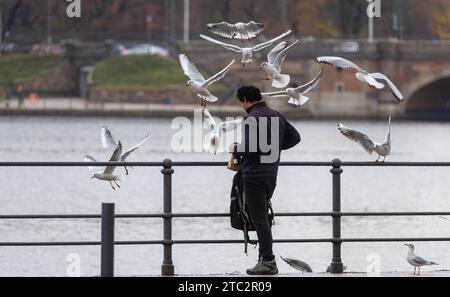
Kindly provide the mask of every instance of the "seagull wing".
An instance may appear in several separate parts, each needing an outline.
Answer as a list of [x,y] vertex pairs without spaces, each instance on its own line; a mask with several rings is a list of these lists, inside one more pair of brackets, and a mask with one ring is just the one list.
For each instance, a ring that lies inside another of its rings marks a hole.
[[225,48],[235,52],[242,53],[243,51],[243,49],[241,47],[226,43],[222,42],[205,35],[201,34],[200,33],[200,37],[206,40],[219,45]]
[[207,29],[211,32],[215,34],[221,35],[221,36],[229,38],[234,38],[237,33],[235,26],[235,25],[230,24],[227,22],[221,22],[219,23],[213,23],[207,24]]
[[122,162],[125,162],[129,155],[139,148],[141,146],[150,139],[151,134],[150,133],[139,143],[122,154],[121,159]]
[[203,76],[196,67],[185,54],[180,54],[179,57],[179,61],[183,70],[185,75],[189,77],[191,80],[203,83],[205,82],[205,78]]
[[283,260],[292,267],[300,271],[305,272],[303,271],[309,272],[313,272],[311,268],[308,264],[303,261],[296,259],[289,258],[285,258],[281,257],[282,259]]
[[383,89],[385,86],[385,85],[377,81],[374,77],[369,74],[365,74],[361,72],[359,72],[355,74],[357,78],[360,78],[373,88],[379,89]]
[[317,58],[316,57],[317,62],[326,64],[334,66],[339,69],[353,69],[357,71],[366,72],[358,66],[352,62],[343,58],[339,57],[331,56],[322,56]]
[[338,130],[345,136],[349,139],[358,143],[363,147],[366,152],[371,153],[374,151],[375,145],[373,141],[366,135],[356,130],[353,130],[347,127],[340,123],[338,125]]
[[204,108],[202,111],[202,113],[203,119],[208,121],[208,126],[213,130],[215,130],[216,126],[216,122],[208,110],[209,109]]
[[267,41],[256,45],[252,47],[252,51],[258,51],[263,49],[271,45],[275,42],[283,38],[291,33],[291,30],[288,30],[288,31],[280,35],[279,36]]
[[217,127],[219,131],[220,132],[224,133],[235,130],[242,124],[242,120],[233,120],[235,121],[231,121],[221,122]]
[[[97,162],[97,160],[93,157],[89,155],[85,155],[83,161],[86,162]],[[92,171],[101,171],[103,168],[104,167],[94,166],[88,166],[88,168]]]
[[321,70],[317,76],[311,81],[306,84],[299,87],[295,89],[297,93],[298,92],[299,92],[304,95],[306,94],[318,86],[320,82],[323,77],[323,71]]
[[233,59],[226,67],[216,74],[204,82],[202,86],[204,87],[208,87],[212,84],[222,79],[226,74],[230,68],[235,62],[235,59]]
[[252,38],[264,30],[264,26],[262,23],[258,23],[253,21],[251,21],[245,24],[245,28],[247,32],[246,36],[243,37],[247,38]]
[[[119,142],[110,159],[109,162],[115,162],[119,161],[122,154],[122,145],[120,141]],[[104,171],[103,173],[106,174],[112,174],[114,171],[116,167],[117,166],[107,166]]]
[[289,95],[285,92],[287,91],[280,91],[278,92],[262,93],[261,94],[262,97],[274,98],[289,97]]
[[276,68],[277,66],[277,69],[281,69],[281,65],[284,61],[287,55],[288,50],[299,42],[298,40],[293,43],[279,52],[273,63]]
[[270,50],[267,56],[268,62],[269,64],[273,64],[277,56],[282,50],[286,48],[287,44],[287,42],[285,41],[281,41],[283,42],[278,43],[275,47]]
[[393,82],[387,77],[384,74],[380,73],[371,73],[370,76],[375,77],[373,78],[378,79],[386,81],[393,94],[399,102],[404,100],[404,96],[402,94]]
[[411,260],[415,263],[421,265],[425,265],[429,263],[430,262],[426,260],[419,256],[416,256]]
[[104,148],[107,148],[113,151],[116,149],[117,145],[117,143],[111,131],[107,126],[103,126],[101,132],[101,138],[102,144]]

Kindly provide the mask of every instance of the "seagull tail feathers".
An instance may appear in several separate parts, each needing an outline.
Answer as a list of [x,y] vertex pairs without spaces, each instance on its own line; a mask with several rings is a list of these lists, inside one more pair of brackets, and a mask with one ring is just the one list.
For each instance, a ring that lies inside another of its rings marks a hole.
[[283,88],[287,86],[289,84],[290,80],[290,76],[288,75],[279,74],[273,78],[273,81],[272,86],[276,88]]

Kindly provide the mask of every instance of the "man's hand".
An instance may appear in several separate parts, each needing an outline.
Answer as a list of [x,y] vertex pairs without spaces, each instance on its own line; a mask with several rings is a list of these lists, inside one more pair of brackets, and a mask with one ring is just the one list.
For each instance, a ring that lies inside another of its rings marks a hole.
[[230,153],[234,153],[236,145],[236,144],[233,143],[229,145],[228,152]]

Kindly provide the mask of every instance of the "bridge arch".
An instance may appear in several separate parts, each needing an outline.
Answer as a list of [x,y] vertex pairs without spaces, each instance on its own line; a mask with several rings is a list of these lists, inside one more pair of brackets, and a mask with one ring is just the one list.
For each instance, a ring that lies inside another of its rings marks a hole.
[[406,99],[406,103],[405,112],[422,112],[445,113],[450,113],[450,66],[427,76],[421,77],[410,82],[404,87],[404,95]]

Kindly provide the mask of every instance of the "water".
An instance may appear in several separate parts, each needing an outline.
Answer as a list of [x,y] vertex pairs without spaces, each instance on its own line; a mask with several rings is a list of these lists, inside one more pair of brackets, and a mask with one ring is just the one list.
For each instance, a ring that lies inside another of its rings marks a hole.
[[[121,138],[126,149],[139,141],[149,132],[153,133],[151,140],[131,157],[129,161],[160,161],[166,158],[177,160],[228,161],[228,154],[211,155],[206,153],[175,153],[171,151],[170,140],[175,131],[170,128],[171,121],[159,119],[4,117],[0,119],[0,160],[12,161],[80,161],[85,154],[92,154],[102,160],[110,157],[99,141],[101,125],[107,124]],[[162,176],[159,168],[135,168],[123,182],[121,190],[113,192],[107,183],[90,179],[88,168],[0,168],[0,214],[100,213],[101,202],[115,202],[117,213],[157,213],[162,211]],[[342,210],[347,211],[450,211],[448,168],[344,168],[342,179]],[[0,276],[65,276],[69,263],[66,258],[72,253],[80,255],[82,275],[90,276],[99,274],[100,247],[0,247]],[[173,179],[173,212],[228,212],[230,185],[233,173],[224,168],[175,168]],[[328,168],[280,168],[278,184],[273,201],[275,212],[331,211],[331,175]],[[282,154],[283,161],[329,161],[336,157],[346,161],[371,161],[377,158],[367,154],[357,145],[338,134],[335,121],[294,121],[303,138],[301,145]],[[450,123],[398,122],[394,120],[392,129],[393,153],[389,161],[450,161]],[[257,251],[250,246],[248,258],[243,254],[243,245],[174,245],[173,257],[176,274],[219,274],[241,272],[255,263]],[[100,221],[90,220],[0,220],[0,242],[23,241],[79,241],[100,239]],[[438,217],[346,218],[342,222],[342,236],[346,238],[371,237],[448,237],[450,233],[450,222]],[[382,271],[405,271],[411,269],[405,259],[407,248],[400,243],[345,243],[342,249],[342,258],[350,271],[366,271],[368,255],[374,253],[380,255]],[[159,275],[162,259],[162,246],[116,246],[116,275]],[[230,228],[228,218],[174,218],[173,239],[242,239],[242,232]],[[331,218],[278,218],[273,230],[275,238],[331,238]],[[317,271],[324,271],[331,260],[331,244],[274,244],[275,255],[296,257],[305,260]],[[161,219],[121,219],[116,221],[116,240],[158,240],[163,237]],[[417,254],[441,264],[437,269],[449,269],[450,243],[431,243],[416,243]],[[388,122],[345,121],[346,125],[360,129],[377,140],[384,140]],[[279,259],[280,273],[291,273],[295,271]]]

